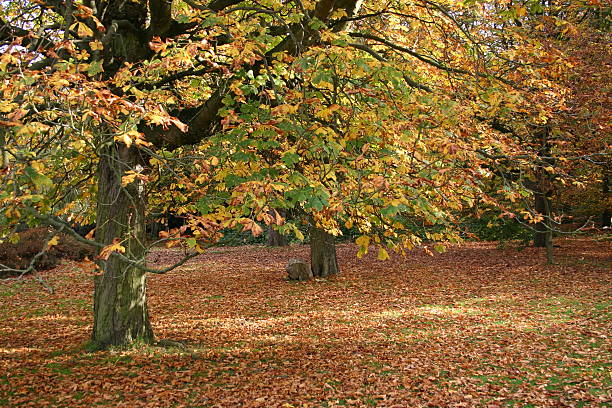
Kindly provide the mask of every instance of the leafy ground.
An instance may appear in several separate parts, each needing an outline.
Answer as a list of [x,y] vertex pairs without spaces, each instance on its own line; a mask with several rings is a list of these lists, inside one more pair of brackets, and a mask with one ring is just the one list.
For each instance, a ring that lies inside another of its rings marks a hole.
[[[329,407],[333,406],[430,407],[610,407],[612,382],[611,372],[612,246],[609,241],[559,240],[558,265],[545,266],[543,253],[537,249],[497,250],[495,244],[466,244],[434,257],[418,253],[384,262],[371,258],[357,259],[352,244],[338,247],[343,275],[329,279],[296,284],[285,281],[283,269],[289,257],[307,257],[307,248],[272,249],[261,247],[221,248],[194,260],[175,273],[150,278],[150,308],[156,335],[188,343],[189,351],[142,346],[135,349],[92,353],[82,351],[91,329],[91,273],[70,262],[43,275],[57,291],[51,296],[33,279],[0,284],[0,406],[221,407]],[[166,249],[152,255],[156,263],[170,262],[176,253]]]

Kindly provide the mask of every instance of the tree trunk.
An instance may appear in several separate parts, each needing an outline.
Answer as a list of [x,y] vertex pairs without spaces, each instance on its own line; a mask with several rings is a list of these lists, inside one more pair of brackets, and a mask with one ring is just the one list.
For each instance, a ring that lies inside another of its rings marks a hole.
[[602,214],[602,227],[605,228],[610,228],[612,225],[612,212],[609,208],[605,208]]
[[[106,261],[100,259],[99,264],[103,273],[95,278],[94,305],[94,323],[92,339],[92,346],[99,349],[114,345],[128,345],[136,341],[152,344],[154,337],[149,318],[146,299],[146,273],[111,255]],[[121,145],[108,147],[101,155],[99,171],[97,222],[96,241],[108,246],[118,238],[125,249],[125,255],[131,259],[139,260],[145,257],[145,196],[143,182],[136,181],[122,187],[122,177],[127,169],[138,167],[141,162],[138,150]]]
[[286,237],[277,231],[271,226],[269,226],[268,229],[268,246],[281,247],[289,246],[288,245],[288,241]]
[[535,211],[540,214],[544,215],[544,220],[540,222],[536,223],[535,227],[534,236],[534,246],[542,248],[546,247],[547,235],[548,230],[547,217],[550,216],[546,212],[548,197],[547,199],[546,194],[536,190],[535,195]]
[[602,213],[602,228],[610,228],[612,223],[612,212],[609,206],[610,186],[612,182],[612,172],[609,171],[608,168],[604,168],[603,183],[602,187],[603,201],[605,206]]
[[2,170],[8,167],[9,165],[9,157],[8,153],[5,148],[6,144],[5,136],[6,130],[7,129],[3,128],[1,129],[0,130],[0,170]]
[[545,239],[546,254],[547,264],[554,264],[553,247],[553,234],[551,222],[551,217],[552,213],[551,206],[551,202],[550,197],[546,196],[544,201],[545,209],[545,218],[544,222],[546,226]]
[[[271,224],[268,228],[268,246],[283,247],[288,245],[288,241],[286,237],[274,229]],[[286,212],[281,209],[277,211],[281,217],[286,218]],[[274,215],[275,210],[270,210],[270,215]]]
[[534,246],[547,248],[547,259],[552,263],[552,224],[551,226],[552,214],[551,198],[552,194],[551,176],[544,166],[555,166],[551,158],[551,149],[549,141],[550,126],[545,126],[535,133],[540,145],[538,156],[545,163],[537,166],[536,173],[536,177],[537,187],[534,192],[535,196],[535,211],[544,216],[544,220],[535,225],[534,242]]
[[326,277],[333,274],[339,273],[339,269],[336,256],[335,237],[323,230],[313,225],[310,230],[311,265],[314,278],[315,277]]

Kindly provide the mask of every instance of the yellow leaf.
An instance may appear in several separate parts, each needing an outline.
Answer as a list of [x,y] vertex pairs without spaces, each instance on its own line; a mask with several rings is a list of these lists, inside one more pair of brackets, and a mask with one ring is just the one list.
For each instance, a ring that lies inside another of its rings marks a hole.
[[305,240],[304,239],[304,236],[300,230],[296,228],[295,230],[295,234],[296,238],[300,240],[301,241]]
[[103,45],[100,41],[96,40],[89,43],[90,46],[92,51],[103,50]]
[[366,236],[367,235],[363,235],[356,239],[356,244],[363,248],[367,248],[369,245],[370,241],[370,237]]
[[84,23],[82,22],[78,22],[73,24],[70,28],[72,30],[76,30],[79,37],[88,37],[93,36],[93,30],[92,30]]
[[112,244],[108,245],[101,250],[99,256],[98,254],[98,258],[106,261],[113,252],[125,253],[125,247],[122,246],[119,238],[114,238]]
[[121,185],[124,187],[131,183],[135,181],[137,175],[135,174],[137,173],[129,173],[131,174],[124,175],[122,178],[122,180]]
[[132,143],[132,138],[131,140],[130,136],[126,133],[122,135],[122,141],[126,144],[128,148],[130,147]]
[[85,141],[78,139],[80,140],[76,140],[71,143],[71,147],[76,150],[80,151],[86,147],[86,145]]
[[48,242],[47,245],[47,249],[51,248],[53,246],[57,245],[59,242],[59,236],[55,235],[57,236],[53,236]]
[[0,101],[0,113],[6,113],[10,112],[18,106],[17,104],[9,102],[10,101],[2,100],[4,101]]
[[379,250],[378,255],[378,259],[383,261],[389,259],[389,255],[385,248],[381,247]]

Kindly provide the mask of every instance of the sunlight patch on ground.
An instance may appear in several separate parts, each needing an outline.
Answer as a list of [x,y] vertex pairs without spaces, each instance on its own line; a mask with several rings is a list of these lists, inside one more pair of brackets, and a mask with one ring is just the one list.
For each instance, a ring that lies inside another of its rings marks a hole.
[[41,322],[55,321],[72,322],[79,322],[83,321],[83,317],[72,316],[68,316],[60,314],[49,314],[51,315],[46,315],[29,317],[27,320],[32,322],[36,321]]
[[1,348],[0,346],[0,354],[23,354],[27,353],[38,352],[42,350],[39,348],[26,347],[8,348]]

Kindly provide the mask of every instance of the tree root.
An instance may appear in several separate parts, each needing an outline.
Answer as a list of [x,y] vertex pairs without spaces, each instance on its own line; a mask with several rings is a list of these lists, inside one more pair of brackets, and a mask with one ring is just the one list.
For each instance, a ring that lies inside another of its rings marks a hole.
[[155,344],[155,346],[162,347],[167,349],[170,348],[174,348],[178,349],[182,351],[188,351],[188,348],[184,343],[177,341],[169,339],[159,339]]

